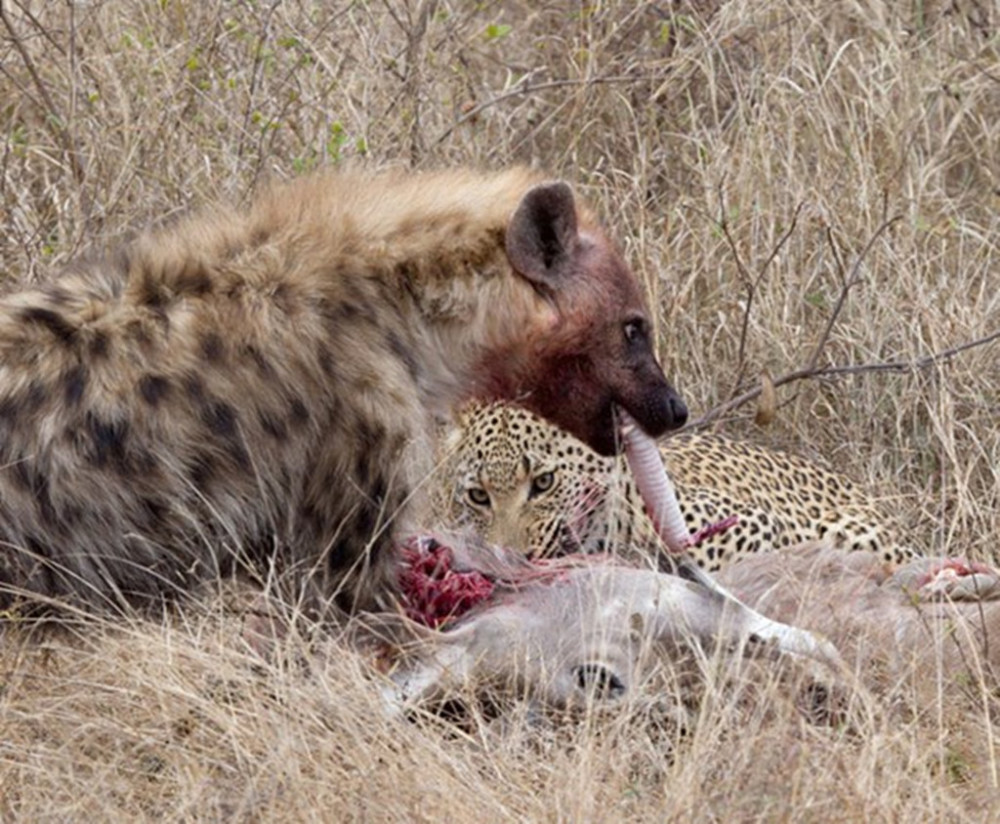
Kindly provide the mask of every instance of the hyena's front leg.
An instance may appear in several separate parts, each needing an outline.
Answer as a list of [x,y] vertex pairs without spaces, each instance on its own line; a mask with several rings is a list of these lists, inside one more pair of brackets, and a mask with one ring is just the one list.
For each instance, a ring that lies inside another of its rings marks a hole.
[[[413,467],[416,462],[414,445],[421,436],[410,427],[414,420],[399,411],[398,405],[387,403],[368,417],[343,409],[302,474],[302,486],[294,512],[290,539],[297,580],[304,580],[314,593],[346,611],[393,608],[395,601],[395,544],[401,525],[407,521],[416,496]],[[352,425],[345,434],[344,420],[354,420]]]

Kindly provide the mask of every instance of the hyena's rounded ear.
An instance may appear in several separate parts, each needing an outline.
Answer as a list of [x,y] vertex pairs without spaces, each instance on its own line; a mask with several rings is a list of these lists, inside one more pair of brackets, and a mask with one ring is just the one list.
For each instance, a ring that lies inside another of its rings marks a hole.
[[573,191],[564,181],[538,185],[527,192],[512,217],[506,233],[506,250],[509,261],[515,270],[538,286],[554,287],[566,272],[577,238],[577,217]]

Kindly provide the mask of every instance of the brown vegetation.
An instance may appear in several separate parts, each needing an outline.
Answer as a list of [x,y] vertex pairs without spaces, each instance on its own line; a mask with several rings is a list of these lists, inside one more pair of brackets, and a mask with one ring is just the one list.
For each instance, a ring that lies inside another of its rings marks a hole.
[[[712,426],[821,459],[869,484],[898,511],[923,550],[993,559],[1000,520],[1000,364],[995,341],[930,359],[995,335],[1000,325],[1000,21],[991,3],[773,0],[593,4],[423,2],[272,4],[98,2],[65,4],[4,0],[0,20],[0,215],[0,257],[7,277],[30,283],[84,251],[116,244],[122,233],[221,196],[241,203],[263,182],[323,165],[410,166],[538,164],[576,183],[617,229],[657,311],[662,361],[697,417],[773,380],[759,430],[747,405],[731,407]],[[996,679],[983,667],[964,690],[941,689],[931,701],[858,693],[864,725],[812,726],[763,674],[754,675],[754,700],[732,700],[712,682],[687,733],[658,727],[642,708],[556,727],[516,718],[456,730],[431,717],[409,724],[384,718],[363,661],[341,646],[302,671],[296,634],[287,637],[287,655],[266,666],[243,649],[238,621],[217,597],[201,612],[40,636],[25,628],[7,627],[0,652],[0,819],[572,820],[631,819],[930,820],[989,817],[997,802]],[[782,383],[783,375],[826,368],[824,377]]]

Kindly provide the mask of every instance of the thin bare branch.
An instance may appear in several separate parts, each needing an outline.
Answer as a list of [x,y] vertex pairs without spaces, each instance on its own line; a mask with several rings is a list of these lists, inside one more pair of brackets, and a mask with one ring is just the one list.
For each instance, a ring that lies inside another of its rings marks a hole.
[[[1000,330],[987,336],[909,361],[896,361],[821,367],[808,367],[792,371],[774,380],[773,385],[777,387],[799,381],[816,378],[823,378],[871,372],[915,372],[943,362],[963,352],[990,344],[1000,339]],[[697,419],[690,422],[685,429],[699,428],[707,425],[727,413],[757,399],[763,389],[758,386],[713,408]]]
[[877,240],[888,228],[901,219],[901,216],[895,216],[882,222],[877,228],[861,252],[854,264],[848,277],[844,281],[842,262],[838,250],[833,242],[832,234],[827,229],[827,238],[842,276],[842,286],[838,299],[816,346],[806,363],[806,370],[815,369],[821,354],[828,342],[833,329],[845,305],[849,292],[860,280],[861,266]]
[[8,15],[3,3],[0,3],[0,18],[33,83],[47,113],[46,122],[67,158],[74,180],[78,186],[84,182],[85,170],[74,140],[66,127],[64,118],[60,113],[37,70],[33,61]]
[[599,76],[580,79],[564,79],[534,83],[527,83],[531,76],[530,74],[524,77],[517,86],[468,109],[446,129],[432,141],[431,146],[440,145],[460,126],[466,122],[474,119],[484,111],[512,98],[528,96],[537,92],[567,87],[609,84],[624,84],[645,82],[664,78],[659,74]]
[[404,89],[408,103],[412,107],[410,124],[409,145],[409,162],[411,167],[417,167],[425,154],[425,147],[421,123],[421,114],[423,102],[423,94],[421,88],[421,81],[423,45],[429,22],[435,11],[438,0],[422,0],[415,16],[406,30],[407,39],[406,62]]
[[746,367],[745,352],[753,303],[760,285],[768,269],[795,230],[804,202],[799,202],[794,211],[790,225],[774,246],[766,259],[759,269],[755,278],[751,276],[739,253],[738,248],[729,230],[725,212],[725,206],[721,183],[720,186],[720,213],[719,226],[734,256],[735,261],[747,292],[746,305],[743,312],[737,359],[736,377],[734,381],[732,393],[734,398],[742,382]]

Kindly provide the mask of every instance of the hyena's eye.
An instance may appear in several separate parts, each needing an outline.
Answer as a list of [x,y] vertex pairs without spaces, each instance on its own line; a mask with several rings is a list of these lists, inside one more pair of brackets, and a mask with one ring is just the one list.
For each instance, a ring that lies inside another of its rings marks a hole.
[[490,505],[490,497],[487,491],[480,487],[470,487],[467,491],[467,497],[470,502],[477,506],[484,507]]
[[623,331],[625,339],[629,344],[637,343],[645,339],[645,324],[643,320],[639,319],[626,321],[623,325]]
[[554,472],[550,471],[546,471],[537,475],[532,479],[529,497],[533,498],[548,491],[553,487],[555,478]]

